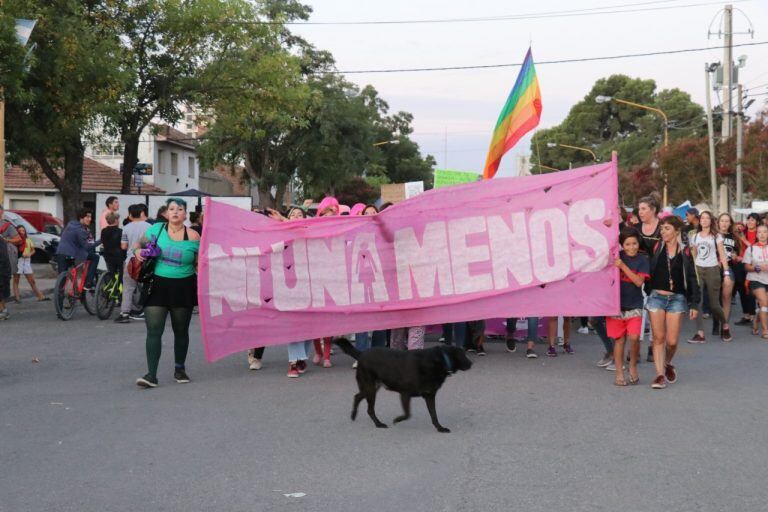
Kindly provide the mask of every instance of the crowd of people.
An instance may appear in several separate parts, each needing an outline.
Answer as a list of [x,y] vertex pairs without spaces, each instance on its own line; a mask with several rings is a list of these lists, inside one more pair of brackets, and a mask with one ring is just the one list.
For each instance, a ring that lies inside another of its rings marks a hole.
[[[674,361],[685,316],[696,323],[696,333],[686,341],[697,344],[706,342],[705,320],[712,320],[712,334],[727,343],[733,341],[732,325],[751,328],[752,334],[768,341],[768,220],[753,212],[743,222],[735,222],[727,212],[716,217],[712,212],[689,208],[685,221],[668,211],[660,211],[659,196],[654,194],[641,199],[636,209],[624,212],[619,235],[621,251],[614,263],[620,274],[620,314],[614,317],[563,319],[561,343],[563,354],[574,354],[570,333],[572,321],[580,321],[579,333],[596,332],[606,351],[596,365],[614,372],[616,386],[638,385],[641,340],[647,315],[651,337],[646,360],[654,363],[656,375],[650,386],[659,390],[678,380]],[[143,319],[146,325],[147,373],[135,382],[142,388],[153,388],[159,384],[157,375],[166,320],[169,315],[174,336],[174,379],[180,383],[190,382],[185,366],[189,342],[189,326],[197,304],[196,267],[203,222],[201,212],[188,212],[185,200],[171,197],[152,220],[145,204],[130,205],[127,217],[120,228],[118,199],[110,196],[100,217],[101,239],[96,241],[91,234],[92,211],[78,211],[78,220],[69,223],[62,234],[57,257],[61,272],[76,262],[92,259],[93,274],[88,273],[87,286],[92,287],[99,255],[93,249],[100,244],[109,271],[121,274],[124,289],[117,324]],[[44,299],[35,286],[29,262],[34,249],[23,232],[9,228],[0,220],[0,257],[0,320],[8,317],[4,302],[11,295],[6,276],[14,275],[14,294],[21,275],[25,275],[40,301]],[[506,318],[506,350],[515,353],[519,343],[526,343],[525,358],[536,359],[540,322],[547,330],[547,357],[558,357],[558,318],[527,318],[524,339],[516,339],[518,318]],[[358,351],[380,346],[398,350],[423,349],[427,325],[352,334]],[[331,338],[298,341],[288,344],[288,377],[295,379],[307,371],[311,353],[313,364],[326,368],[333,367]],[[442,325],[441,341],[485,356],[485,320]],[[368,204],[342,205],[333,197],[325,197],[317,206],[315,216],[375,215],[389,206]],[[308,203],[282,212],[270,208],[253,210],[281,222],[291,222],[311,216]],[[142,265],[152,261],[152,277],[142,285],[130,271],[132,258]],[[259,371],[265,348],[259,347],[247,351],[248,369]],[[731,304],[738,293],[743,316],[731,324]]]

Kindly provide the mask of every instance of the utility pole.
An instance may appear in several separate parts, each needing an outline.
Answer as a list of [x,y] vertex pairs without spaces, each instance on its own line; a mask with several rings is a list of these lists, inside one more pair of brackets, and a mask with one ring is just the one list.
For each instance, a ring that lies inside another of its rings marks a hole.
[[444,168],[448,170],[448,131],[447,127],[445,127],[444,138]]
[[732,18],[732,5],[725,5],[723,21],[724,29],[724,48],[723,71],[723,114],[722,137],[723,142],[727,141],[732,134],[732,89],[733,67],[732,45],[733,41]]
[[5,181],[5,144],[4,125],[5,111],[4,92],[2,88],[0,88],[0,206],[4,205]]
[[742,170],[743,148],[743,89],[741,84],[737,85],[736,142],[736,208],[742,208],[743,188],[743,175]]
[[715,152],[714,129],[712,110],[711,91],[710,77],[714,67],[706,63],[705,68],[706,109],[708,132],[709,152],[710,174],[711,196],[711,201],[710,208],[714,209],[717,201],[716,157]]

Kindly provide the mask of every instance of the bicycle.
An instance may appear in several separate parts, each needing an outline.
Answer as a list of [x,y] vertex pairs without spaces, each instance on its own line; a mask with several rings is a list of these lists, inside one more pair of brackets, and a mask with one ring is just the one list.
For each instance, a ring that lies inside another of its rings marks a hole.
[[115,307],[121,303],[123,287],[122,281],[120,278],[120,270],[113,272],[106,272],[101,274],[97,281],[95,290],[96,313],[99,319],[105,320],[110,318]]
[[91,263],[88,259],[83,262],[74,266],[63,272],[59,273],[55,283],[54,292],[54,304],[58,319],[66,321],[72,318],[78,302],[82,303],[86,311],[91,315],[96,315],[95,294],[93,290],[85,290],[85,283],[89,267]]

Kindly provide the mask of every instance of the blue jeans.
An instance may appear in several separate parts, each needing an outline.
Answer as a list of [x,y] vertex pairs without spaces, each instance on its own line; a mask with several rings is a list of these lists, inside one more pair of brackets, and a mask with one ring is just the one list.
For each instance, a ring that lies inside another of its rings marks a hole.
[[466,322],[456,322],[458,323],[447,324],[443,325],[444,329],[445,340],[447,344],[459,347],[464,349],[467,330],[467,326]]
[[[532,342],[536,342],[538,339],[538,325],[539,317],[527,317],[527,337],[526,341]],[[517,318],[507,318],[507,338],[510,339],[514,338],[514,336],[516,329]]]
[[300,341],[296,342],[288,343],[288,358],[289,362],[296,362],[300,360],[307,360],[308,358],[307,353],[310,346],[311,341]]
[[355,347],[360,351],[364,351],[370,348],[371,346],[376,347],[386,347],[387,340],[386,338],[386,330],[381,330],[377,331],[373,331],[371,336],[370,332],[355,333]]
[[684,313],[688,311],[687,298],[682,294],[663,295],[658,293],[654,289],[651,293],[646,304],[646,309],[651,312],[662,310],[668,313]]

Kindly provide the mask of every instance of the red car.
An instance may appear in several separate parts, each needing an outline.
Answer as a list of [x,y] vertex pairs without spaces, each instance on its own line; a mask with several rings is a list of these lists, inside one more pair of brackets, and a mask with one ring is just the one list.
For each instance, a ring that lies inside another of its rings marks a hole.
[[15,213],[22,217],[36,228],[39,232],[52,234],[60,236],[64,226],[62,220],[47,212],[36,211],[32,210],[8,210]]

